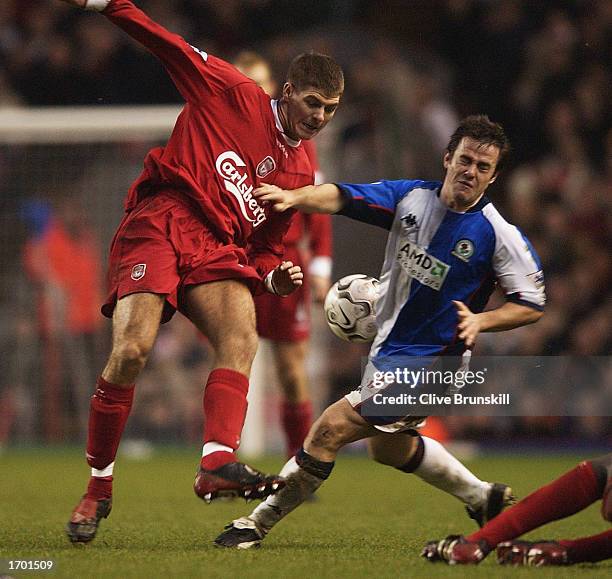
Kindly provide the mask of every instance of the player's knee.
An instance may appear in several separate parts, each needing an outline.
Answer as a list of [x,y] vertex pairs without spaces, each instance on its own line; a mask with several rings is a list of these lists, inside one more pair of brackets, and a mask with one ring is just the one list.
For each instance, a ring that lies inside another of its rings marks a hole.
[[396,435],[403,437],[397,441],[390,437],[388,443],[384,444],[378,444],[374,441],[368,445],[370,457],[375,461],[381,464],[397,468],[403,467],[412,456],[417,446],[415,438],[404,435]]
[[597,479],[597,484],[601,490],[602,498],[602,503],[601,512],[603,519],[612,522],[612,453],[611,453],[581,464],[590,464]]
[[139,370],[143,368],[150,352],[151,346],[137,340],[122,340],[114,345],[111,356],[111,358],[119,367],[132,370]]
[[310,445],[331,451],[336,451],[348,442],[351,425],[347,419],[337,413],[332,411],[328,408],[323,414],[314,426],[310,441]]
[[602,504],[601,512],[603,519],[612,523],[612,479],[610,479],[607,484],[604,490]]
[[590,460],[593,469],[598,477],[599,481],[606,481],[610,478],[612,478],[612,453]]
[[389,453],[386,449],[379,449],[374,447],[370,449],[370,457],[375,461],[379,463],[387,466],[396,467],[401,466],[405,460],[404,458],[403,462],[396,457],[393,453]]

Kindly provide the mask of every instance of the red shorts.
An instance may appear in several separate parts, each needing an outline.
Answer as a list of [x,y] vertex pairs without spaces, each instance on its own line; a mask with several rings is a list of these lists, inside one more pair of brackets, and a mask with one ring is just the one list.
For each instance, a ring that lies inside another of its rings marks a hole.
[[245,250],[233,244],[224,244],[213,235],[198,212],[179,194],[162,192],[144,199],[124,217],[112,241],[109,260],[109,293],[101,312],[111,318],[117,300],[129,294],[143,292],[166,295],[166,301],[161,322],[167,322],[177,309],[181,310],[183,291],[186,286],[227,279],[243,279],[251,289],[261,280],[255,269],[249,266]]
[[[259,295],[254,298],[256,309],[258,334],[263,338],[278,341],[298,342],[308,338],[310,330],[310,319],[309,294],[306,276],[303,285],[288,296],[281,297],[268,293]],[[282,261],[291,261],[295,264],[302,265],[302,259],[297,248],[289,246],[286,250]]]

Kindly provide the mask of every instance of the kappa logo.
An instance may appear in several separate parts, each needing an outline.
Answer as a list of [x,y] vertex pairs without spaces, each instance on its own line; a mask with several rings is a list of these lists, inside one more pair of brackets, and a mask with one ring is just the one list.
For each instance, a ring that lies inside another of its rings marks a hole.
[[416,216],[411,213],[409,214],[401,217],[401,220],[406,228],[409,229],[413,228],[413,227],[417,226],[417,220]]
[[143,278],[146,272],[146,264],[142,263],[140,264],[134,265],[131,272],[131,276],[130,276],[132,280],[137,281]]
[[468,239],[461,239],[456,243],[455,247],[451,253],[458,258],[467,263],[473,255],[475,250],[474,245],[472,241]]
[[258,177],[263,178],[267,175],[272,172],[276,169],[276,165],[274,160],[271,156],[267,156],[259,163],[256,169],[256,174],[257,172]]
[[420,229],[416,215],[409,213],[401,217],[400,220],[402,224],[402,233],[403,237],[413,243],[417,243]]
[[527,275],[527,279],[528,278],[532,281],[536,288],[536,289],[540,290],[544,288],[544,275],[542,270],[539,270],[535,272]]
[[241,212],[246,220],[250,222],[255,228],[266,220],[266,216],[264,210],[259,204],[257,200],[252,194],[253,186],[250,182],[245,163],[234,151],[225,151],[218,156],[215,162],[215,166],[217,171],[222,178],[227,191],[231,193],[236,199],[239,205]]

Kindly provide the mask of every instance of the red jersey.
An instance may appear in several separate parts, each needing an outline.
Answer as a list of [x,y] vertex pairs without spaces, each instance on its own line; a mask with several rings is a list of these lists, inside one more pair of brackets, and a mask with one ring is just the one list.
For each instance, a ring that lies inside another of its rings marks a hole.
[[202,212],[205,225],[224,243],[231,243],[247,248],[249,260],[262,276],[277,265],[283,253],[283,239],[293,212],[278,213],[261,204],[252,195],[252,190],[262,182],[274,184],[285,189],[293,189],[314,183],[313,170],[302,145],[284,135],[276,109],[276,104],[252,81],[230,64],[189,45],[185,40],[154,22],[129,0],[112,0],[102,13],[160,59],[186,102],[166,146],[153,149],[146,157],[144,171],[129,190],[125,205],[128,212],[144,197],[160,191],[175,191],[188,197]]

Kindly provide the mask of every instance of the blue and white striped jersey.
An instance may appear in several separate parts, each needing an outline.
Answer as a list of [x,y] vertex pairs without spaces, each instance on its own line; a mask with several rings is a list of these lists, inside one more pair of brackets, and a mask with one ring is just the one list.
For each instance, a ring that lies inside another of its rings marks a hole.
[[514,226],[505,221],[486,196],[464,214],[450,210],[439,199],[441,183],[415,180],[397,180],[363,184],[337,184],[347,202],[339,214],[390,229],[381,276],[380,299],[377,306],[378,333],[370,353],[371,357],[403,355],[409,356],[462,355],[466,346],[456,337],[457,315],[452,300],[462,301],[474,312],[482,312],[497,283],[502,287],[507,300],[542,310],[545,303],[543,276],[540,260],[526,237]]

